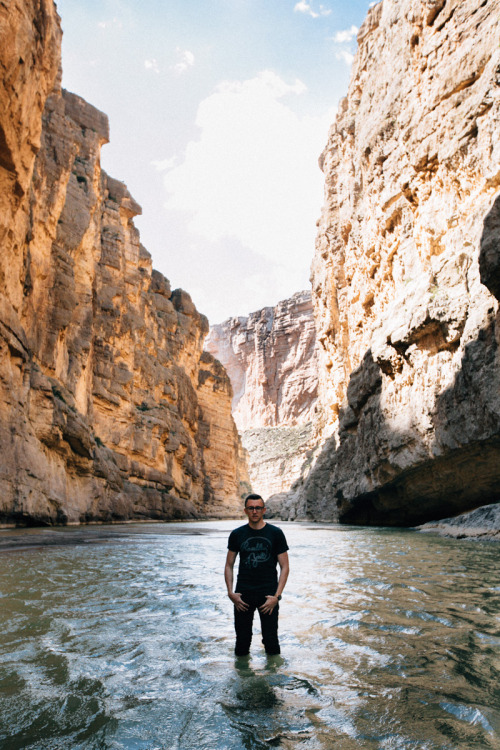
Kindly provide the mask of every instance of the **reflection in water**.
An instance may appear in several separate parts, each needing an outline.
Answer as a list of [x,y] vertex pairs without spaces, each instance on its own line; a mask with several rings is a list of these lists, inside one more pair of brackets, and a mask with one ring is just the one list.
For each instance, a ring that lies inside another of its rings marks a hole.
[[235,661],[236,675],[229,682],[222,705],[231,724],[239,732],[243,748],[266,747],[291,747],[300,739],[310,738],[314,736],[313,727],[305,709],[318,710],[321,706],[317,691],[307,680],[296,677],[290,674],[286,660],[281,656],[266,657],[265,667],[253,670],[247,658],[241,658]]
[[265,748],[441,750],[500,749],[499,571],[500,545],[463,542],[396,530],[286,525],[292,569],[279,614],[283,656],[267,658],[255,637],[250,658],[234,660],[231,604],[224,594],[223,571],[228,530],[238,523],[211,522],[194,524],[130,526],[114,530],[115,538],[102,543],[7,552],[0,557],[0,748],[158,750],[162,748],[226,750]]

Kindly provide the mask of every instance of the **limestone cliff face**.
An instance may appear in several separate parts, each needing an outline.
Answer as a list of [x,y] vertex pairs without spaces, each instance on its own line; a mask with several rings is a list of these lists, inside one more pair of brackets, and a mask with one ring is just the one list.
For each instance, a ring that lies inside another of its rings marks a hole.
[[[50,523],[233,514],[238,504],[238,441],[230,415],[231,389],[222,372],[217,374],[219,385],[210,390],[201,356],[208,324],[183,290],[171,291],[167,279],[152,269],[150,256],[141,244],[132,218],[141,211],[123,184],[107,176],[100,168],[100,148],[108,139],[107,117],[76,96],[60,90],[58,82],[60,28],[52,2],[19,2],[1,10],[3,82],[0,133],[2,196],[2,292],[0,296],[0,518],[1,522]],[[221,470],[233,480],[216,483]],[[220,429],[229,435],[219,448]]]
[[[198,377],[198,398],[203,416],[199,424],[199,441],[202,446],[205,465],[205,491],[207,499],[213,507],[227,505],[227,497],[239,497],[250,491],[250,483],[247,466],[247,457],[239,436],[232,414],[231,405],[233,392],[228,374],[223,366],[209,353],[204,351],[201,356]],[[237,510],[241,511],[240,505]]]
[[253,488],[265,497],[287,491],[300,474],[313,437],[312,421],[316,408],[318,376],[317,369],[317,349],[311,292],[299,292],[291,298],[253,313],[247,317],[233,318],[212,327],[204,347],[223,364],[229,374],[233,388],[233,415],[248,454],[250,480]]
[[313,294],[320,349],[320,395],[323,435],[329,434],[312,472],[289,501],[291,517],[300,511],[318,518],[385,524],[413,524],[492,501],[500,495],[499,241],[500,111],[500,3],[496,0],[384,0],[370,10],[358,36],[359,45],[348,94],[342,102],[320,162],[325,174],[325,197],[313,267]]
[[245,317],[232,318],[219,325],[212,326],[205,343],[205,349],[219,359],[227,370],[233,386],[233,416],[240,432],[252,428],[302,424],[312,419],[317,395],[317,354],[311,292],[299,292],[292,297],[279,303],[274,307],[266,307]]

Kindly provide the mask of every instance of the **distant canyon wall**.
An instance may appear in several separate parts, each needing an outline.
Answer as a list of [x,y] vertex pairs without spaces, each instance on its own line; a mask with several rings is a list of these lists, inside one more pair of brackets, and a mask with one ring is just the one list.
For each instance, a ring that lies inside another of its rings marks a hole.
[[0,268],[0,523],[72,523],[140,518],[176,518],[200,515],[233,515],[240,502],[240,481],[246,480],[237,430],[231,415],[232,386],[222,367],[201,349],[209,325],[183,290],[171,291],[168,280],[152,269],[150,254],[142,247],[133,219],[141,210],[123,185],[100,170],[100,149],[108,139],[108,118],[80,98],[60,89],[60,23],[52,0],[16,0],[0,10],[2,80],[0,118],[1,243]]
[[325,175],[325,197],[312,269],[313,298],[320,351],[319,429],[324,437],[314,466],[287,497],[284,515],[360,523],[411,525],[500,499],[500,361],[499,357],[500,235],[500,2],[494,0],[385,0],[371,8],[358,36],[359,44],[347,97],[342,101],[320,162]]
[[212,326],[204,348],[225,366],[233,387],[233,415],[241,436],[243,446],[248,453],[249,475],[252,487],[266,498],[277,493],[286,492],[300,475],[312,444],[314,431],[312,425],[316,409],[318,380],[317,346],[311,293],[307,291],[298,293],[272,307],[267,307],[252,313],[248,316],[232,318],[219,325]]
[[259,427],[292,426],[310,421],[313,417],[317,394],[317,359],[316,340],[311,293],[307,290],[279,303],[274,307],[266,307],[245,317],[236,317],[211,327],[204,348],[222,362],[230,377],[233,387],[233,413],[236,424],[240,431]]

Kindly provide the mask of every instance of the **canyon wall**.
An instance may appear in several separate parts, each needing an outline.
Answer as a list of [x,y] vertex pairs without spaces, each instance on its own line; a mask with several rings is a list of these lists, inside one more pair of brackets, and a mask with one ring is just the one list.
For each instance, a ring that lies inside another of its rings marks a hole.
[[500,496],[499,240],[500,142],[500,4],[498,0],[385,0],[371,8],[358,36],[358,46],[348,93],[342,101],[320,162],[325,175],[325,197],[312,269],[313,296],[320,351],[320,405],[322,445],[313,468],[289,495],[284,515],[360,523],[411,525],[498,500]]
[[317,347],[311,293],[306,291],[298,293],[272,307],[266,307],[245,317],[232,318],[219,325],[212,326],[204,348],[218,359],[227,371],[233,387],[233,415],[248,456],[249,476],[253,489],[266,497],[287,491],[300,474],[312,445],[313,431],[312,422],[316,409],[318,377]]
[[223,368],[201,350],[209,325],[183,290],[171,291],[168,280],[152,269],[150,254],[142,246],[132,219],[141,211],[124,186],[100,170],[100,148],[109,139],[107,117],[80,98],[60,89],[60,26],[53,2],[20,0],[0,8],[2,82],[0,120],[1,237],[0,350],[0,522],[5,523],[70,523],[148,518],[176,518],[203,515],[233,515],[240,502],[239,480],[245,480],[238,434],[230,413],[232,389]]

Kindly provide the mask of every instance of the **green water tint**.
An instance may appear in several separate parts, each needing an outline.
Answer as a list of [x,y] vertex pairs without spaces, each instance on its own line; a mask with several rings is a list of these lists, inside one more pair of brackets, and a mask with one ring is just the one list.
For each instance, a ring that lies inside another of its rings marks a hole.
[[[223,571],[228,533],[234,522],[114,527],[112,539],[86,544],[6,552],[0,557],[0,748],[139,750],[182,749],[232,750],[262,748],[442,750],[500,749],[500,544],[458,541],[395,530],[282,525],[290,543],[291,575],[281,605],[280,631],[283,655],[266,659],[256,624],[250,659],[234,660],[231,602],[224,596]],[[98,539],[98,532],[89,528],[88,539]]]

